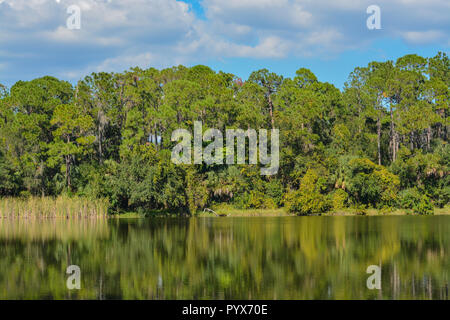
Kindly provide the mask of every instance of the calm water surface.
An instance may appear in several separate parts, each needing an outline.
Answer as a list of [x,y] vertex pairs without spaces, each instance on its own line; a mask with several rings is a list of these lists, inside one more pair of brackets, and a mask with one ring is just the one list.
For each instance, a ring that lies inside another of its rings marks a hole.
[[[450,216],[416,217],[407,216],[401,217],[312,217],[218,218],[119,220],[0,220],[0,299],[448,299],[450,268]],[[380,265],[382,269],[382,290],[369,290],[366,286],[367,275],[366,270],[369,265]],[[70,265],[78,265],[81,269],[81,290],[68,290],[66,268]]]

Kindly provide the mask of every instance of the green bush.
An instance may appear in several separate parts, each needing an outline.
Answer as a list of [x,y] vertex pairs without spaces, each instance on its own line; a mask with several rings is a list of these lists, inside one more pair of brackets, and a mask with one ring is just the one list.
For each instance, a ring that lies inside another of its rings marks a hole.
[[325,196],[321,192],[324,188],[322,179],[320,179],[317,170],[309,169],[301,180],[300,189],[292,192],[288,193],[285,200],[285,204],[288,211],[294,213],[301,215],[305,215],[322,213],[328,210],[329,206]]
[[432,193],[434,203],[437,207],[442,208],[449,204],[450,202],[450,175],[447,175],[447,176],[439,181],[438,186],[437,188],[433,189],[431,188],[430,192]]
[[416,188],[411,188],[402,191],[399,195],[398,204],[399,207],[405,209],[410,209],[419,214],[424,215],[433,214],[434,210],[433,208],[433,204],[431,200],[427,195]]
[[431,200],[428,196],[424,195],[423,194],[419,203],[414,209],[418,214],[425,215],[430,215],[434,214],[434,209],[433,204]]
[[349,199],[348,195],[346,191],[342,189],[336,189],[331,195],[331,201],[333,209],[336,210],[342,209],[348,206],[348,200]]
[[274,179],[264,185],[264,190],[265,188],[266,202],[274,203],[273,204],[275,207],[280,206],[283,196],[283,192],[284,192],[282,184],[280,180]]
[[449,204],[450,202],[450,186],[447,186],[442,188],[436,189],[434,193],[435,193],[434,197],[436,205],[437,206],[440,208],[442,208]]
[[264,207],[265,198],[263,193],[259,191],[255,190],[252,190],[249,195],[249,197],[248,201],[245,206],[245,208],[249,208],[260,209]]
[[347,188],[350,194],[354,197],[356,202],[372,206],[373,207],[389,207],[395,205],[396,200],[400,183],[399,177],[391,173],[384,166],[377,165],[368,159],[362,158],[356,158],[358,159],[353,159],[349,162],[350,172],[349,182]]

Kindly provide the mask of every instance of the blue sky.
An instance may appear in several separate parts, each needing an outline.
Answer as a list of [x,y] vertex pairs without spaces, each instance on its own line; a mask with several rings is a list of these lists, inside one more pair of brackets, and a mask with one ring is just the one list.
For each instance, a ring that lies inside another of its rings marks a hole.
[[[291,78],[300,67],[309,68],[323,81],[332,83],[341,88],[352,70],[357,66],[363,66],[372,61],[394,60],[405,54],[416,53],[426,57],[433,56],[439,51],[448,52],[450,41],[450,1],[446,0],[369,0],[191,0],[179,1],[173,0],[0,0],[0,83],[10,86],[19,80],[28,80],[46,75],[51,75],[74,83],[88,74],[101,71],[120,72],[134,66],[163,68],[181,64],[186,65],[205,64],[214,69],[233,73],[245,79],[253,71],[262,67]],[[381,12],[381,30],[369,30],[366,25],[368,5],[379,5]],[[66,9],[75,3],[81,10],[81,29],[69,30],[65,24],[69,16]]]

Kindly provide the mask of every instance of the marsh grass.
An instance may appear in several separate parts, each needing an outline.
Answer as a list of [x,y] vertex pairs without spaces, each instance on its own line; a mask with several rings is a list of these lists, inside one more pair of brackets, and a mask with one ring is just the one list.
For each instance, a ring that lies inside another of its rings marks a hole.
[[78,197],[60,196],[56,198],[48,197],[11,198],[0,198],[0,218],[82,218],[107,217],[109,204],[106,199],[100,199],[94,200]]

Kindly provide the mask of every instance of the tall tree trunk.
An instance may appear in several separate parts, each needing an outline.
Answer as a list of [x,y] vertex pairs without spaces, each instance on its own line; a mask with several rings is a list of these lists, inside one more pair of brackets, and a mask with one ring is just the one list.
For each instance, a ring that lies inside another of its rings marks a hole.
[[101,124],[99,124],[98,131],[98,135],[99,151],[99,161],[101,165],[103,158],[102,142],[103,136],[102,138],[102,133]]
[[443,122],[445,118],[445,110],[443,109],[439,109],[437,112],[441,119],[437,124],[437,137],[442,139],[443,127]]
[[381,165],[381,119],[380,115],[378,115],[377,122],[377,142],[378,164]]
[[431,145],[430,147],[431,141],[431,127],[430,125],[427,129],[427,151],[430,151],[431,149]]
[[391,103],[390,109],[391,125],[390,123],[391,133],[391,137],[392,155],[392,160],[393,162],[396,161],[397,155],[397,136],[395,130],[394,116],[393,111],[392,105]]
[[[71,156],[70,154],[65,156],[66,168],[66,180],[69,192],[70,190],[71,192],[71,181],[70,176]],[[70,143],[70,138],[68,135],[67,139],[67,143]]]
[[273,108],[274,110],[273,105],[273,101],[272,103],[271,95],[268,96],[269,111],[271,119],[272,130],[273,129],[275,128],[274,123]]
[[359,94],[358,96],[358,134],[360,135],[362,131],[361,118],[361,112],[362,114],[361,107],[361,100]]
[[71,189],[70,171],[70,155],[66,155],[65,157],[66,167],[66,171],[65,173],[66,177],[66,181],[69,192]]

